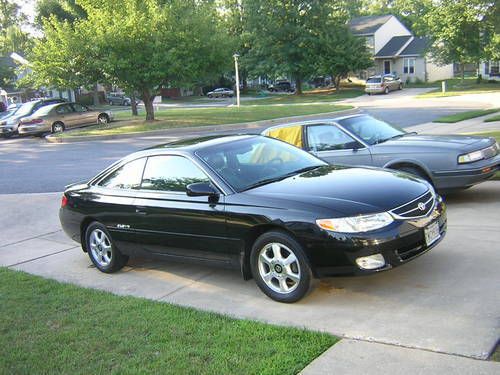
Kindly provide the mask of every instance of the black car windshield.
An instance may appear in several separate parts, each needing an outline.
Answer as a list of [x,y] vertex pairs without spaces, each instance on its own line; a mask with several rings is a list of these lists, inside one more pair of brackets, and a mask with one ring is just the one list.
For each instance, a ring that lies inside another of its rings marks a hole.
[[344,119],[338,121],[339,124],[369,145],[377,144],[395,138],[405,135],[406,132],[382,121],[366,115],[367,116],[358,116]]
[[327,164],[326,163],[306,152],[284,142],[264,137],[258,136],[206,147],[197,151],[196,155],[204,161],[238,192],[246,190],[280,180],[294,175],[303,171],[311,170]]

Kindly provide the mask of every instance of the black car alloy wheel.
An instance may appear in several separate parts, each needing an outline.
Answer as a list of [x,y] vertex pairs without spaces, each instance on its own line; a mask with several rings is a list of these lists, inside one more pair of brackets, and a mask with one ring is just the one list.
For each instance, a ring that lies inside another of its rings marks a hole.
[[112,273],[117,271],[124,267],[128,260],[128,256],[122,254],[113,243],[110,235],[105,226],[97,222],[93,222],[88,227],[86,231],[86,242],[88,255],[95,266],[101,271],[107,273]]
[[253,276],[259,288],[268,296],[274,300],[281,302],[290,303],[297,301],[303,297],[309,291],[312,278],[312,274],[308,262],[300,244],[289,235],[283,232],[271,231],[260,236],[256,241],[253,246],[251,254],[251,268]]

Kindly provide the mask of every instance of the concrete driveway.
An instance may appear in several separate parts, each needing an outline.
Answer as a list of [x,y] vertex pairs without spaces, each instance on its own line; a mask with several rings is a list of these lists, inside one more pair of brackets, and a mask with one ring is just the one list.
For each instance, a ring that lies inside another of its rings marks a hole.
[[288,305],[273,302],[259,291],[253,281],[243,282],[238,272],[182,263],[155,262],[137,259],[118,274],[108,275],[98,272],[77,244],[67,239],[60,229],[57,215],[61,193],[35,194],[0,195],[0,206],[5,214],[0,216],[0,265],[67,282],[120,294],[137,296],[279,324],[299,326],[328,332],[358,341],[386,344],[395,347],[413,348],[480,359],[485,359],[493,348],[500,334],[498,322],[500,307],[498,295],[500,260],[498,253],[500,238],[500,181],[489,182],[447,198],[449,222],[448,235],[438,247],[407,265],[381,274],[356,278],[330,278],[318,282],[313,292],[299,303]]

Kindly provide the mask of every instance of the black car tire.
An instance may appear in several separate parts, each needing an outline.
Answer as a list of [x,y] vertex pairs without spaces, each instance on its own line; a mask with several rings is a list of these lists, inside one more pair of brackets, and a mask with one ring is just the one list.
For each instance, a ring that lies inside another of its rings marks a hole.
[[403,89],[403,85],[404,84],[400,83],[398,89],[398,90],[402,90]]
[[384,90],[384,94],[389,94],[389,87],[386,87]]
[[98,115],[98,121],[97,119],[98,124],[102,124],[105,125],[109,123],[110,121],[108,114],[102,113]]
[[[291,303],[296,302],[305,296],[309,292],[313,276],[308,261],[301,245],[291,236],[285,232],[277,231],[269,231],[258,237],[252,247],[250,258],[251,271],[257,285],[265,295],[278,302]],[[261,275],[261,270],[270,274],[275,274],[283,279],[286,284],[291,284],[291,291],[287,292],[279,292],[273,289],[268,283],[272,284],[276,289],[280,287],[280,280],[276,277],[271,276],[267,283]],[[277,258],[272,261],[275,268],[271,270],[268,264],[259,260],[261,254],[267,248],[272,249],[273,258]],[[286,262],[290,256],[293,256],[294,261],[287,266],[282,261]],[[281,256],[276,256],[273,244],[280,247],[279,252]],[[292,274],[298,275],[298,283],[287,276]],[[280,267],[279,274],[276,270],[276,266]],[[284,259],[283,255],[287,255]]]
[[[129,257],[123,254],[118,250],[105,226],[98,222],[92,222],[87,228],[85,232],[85,241],[88,255],[92,262],[101,272],[108,273],[112,273],[120,270],[127,264]],[[96,235],[96,240],[100,234],[102,241],[99,245],[92,236]]]
[[213,97],[210,93],[208,96],[208,98],[212,98]]
[[53,134],[61,132],[64,132],[65,128],[65,127],[64,123],[58,121],[53,124],[51,128],[51,131]]

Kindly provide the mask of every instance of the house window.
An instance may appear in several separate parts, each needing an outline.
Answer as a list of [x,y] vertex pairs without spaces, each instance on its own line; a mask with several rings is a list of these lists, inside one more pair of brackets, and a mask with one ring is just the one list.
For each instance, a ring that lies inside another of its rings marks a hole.
[[414,58],[406,58],[404,59],[403,70],[403,74],[414,74],[415,72],[415,65],[416,59]]
[[493,75],[499,75],[499,68],[500,62],[498,61],[490,61],[489,67],[490,73],[488,74]]

